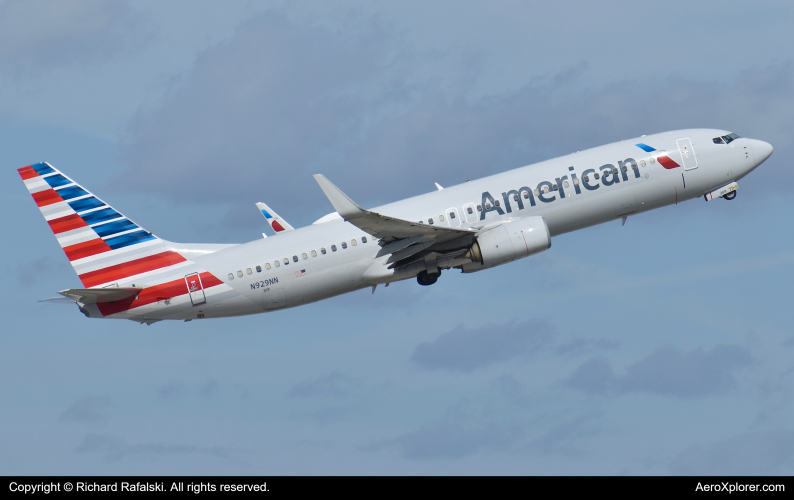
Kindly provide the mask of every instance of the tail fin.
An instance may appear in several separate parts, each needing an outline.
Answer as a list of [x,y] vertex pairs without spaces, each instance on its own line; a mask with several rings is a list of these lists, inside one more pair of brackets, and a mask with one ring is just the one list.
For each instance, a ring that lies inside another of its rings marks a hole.
[[187,261],[182,255],[167,248],[163,241],[133,222],[47,163],[37,163],[17,170],[76,272],[86,288],[111,286],[121,280],[158,270]]
[[276,233],[293,230],[294,228],[265,204],[261,202],[255,204],[262,214]]

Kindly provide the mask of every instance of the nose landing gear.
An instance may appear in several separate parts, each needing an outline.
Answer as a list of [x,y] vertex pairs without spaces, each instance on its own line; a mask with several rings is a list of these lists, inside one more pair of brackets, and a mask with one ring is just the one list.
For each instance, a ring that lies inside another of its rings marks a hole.
[[417,275],[417,281],[420,285],[424,286],[428,286],[434,284],[438,279],[440,275],[440,269],[439,272],[434,274],[430,274],[425,271],[423,271]]

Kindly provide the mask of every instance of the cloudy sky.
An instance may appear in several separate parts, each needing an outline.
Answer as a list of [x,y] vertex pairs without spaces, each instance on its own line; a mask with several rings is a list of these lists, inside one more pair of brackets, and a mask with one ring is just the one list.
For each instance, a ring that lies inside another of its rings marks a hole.
[[[794,256],[791,154],[794,148],[794,4],[788,1],[698,3],[469,1],[337,2],[0,0],[0,148],[4,269],[9,285],[2,294],[4,325],[0,339],[0,472],[16,474],[794,474],[794,310],[791,306]],[[736,201],[694,201],[555,238],[550,252],[472,276],[449,271],[431,288],[406,281],[268,315],[185,323],[142,324],[85,319],[74,306],[36,302],[80,284],[17,175],[16,168],[47,160],[164,239],[186,242],[243,242],[257,238],[266,226],[253,204],[264,200],[295,226],[306,225],[333,210],[310,175],[322,172],[363,206],[374,206],[530,163],[642,134],[689,127],[720,127],[774,144],[775,154],[741,183]]]

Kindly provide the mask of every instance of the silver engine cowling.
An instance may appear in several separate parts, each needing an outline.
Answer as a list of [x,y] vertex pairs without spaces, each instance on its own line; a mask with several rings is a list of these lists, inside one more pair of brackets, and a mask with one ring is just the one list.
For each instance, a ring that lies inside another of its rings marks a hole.
[[508,222],[487,230],[477,235],[475,242],[466,256],[473,261],[461,266],[462,272],[473,272],[497,266],[547,250],[551,245],[550,231],[547,224],[542,216],[532,216]]

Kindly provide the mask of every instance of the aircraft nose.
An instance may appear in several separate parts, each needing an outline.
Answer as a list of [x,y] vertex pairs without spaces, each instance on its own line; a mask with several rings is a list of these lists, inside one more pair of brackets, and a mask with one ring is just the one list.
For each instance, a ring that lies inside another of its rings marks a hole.
[[754,154],[755,159],[758,165],[765,161],[773,152],[773,146],[766,142],[754,139],[750,139],[750,143]]

